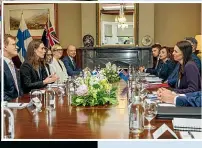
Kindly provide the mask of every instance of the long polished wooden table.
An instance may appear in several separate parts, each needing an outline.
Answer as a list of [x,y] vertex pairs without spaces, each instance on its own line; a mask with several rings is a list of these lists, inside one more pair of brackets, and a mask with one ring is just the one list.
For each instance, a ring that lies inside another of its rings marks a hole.
[[[18,139],[81,139],[133,139],[137,138],[144,139],[152,139],[152,133],[156,130],[146,130],[138,137],[137,137],[129,132],[128,111],[126,95],[122,96],[120,93],[126,85],[124,82],[120,82],[118,88],[118,95],[119,105],[110,105],[95,107],[75,107],[68,104],[67,96],[62,99],[56,99],[56,109],[51,112],[46,111],[45,108],[42,108],[42,112],[39,112],[37,116],[32,115],[26,108],[22,109],[13,109],[15,120],[15,138]],[[164,123],[168,125],[172,129],[173,129],[171,120],[153,119],[151,123],[158,128]],[[17,102],[29,102],[30,100],[28,94],[17,100]],[[166,133],[160,138],[167,139],[174,138],[168,133]],[[179,134],[177,131],[176,133],[179,138]]]

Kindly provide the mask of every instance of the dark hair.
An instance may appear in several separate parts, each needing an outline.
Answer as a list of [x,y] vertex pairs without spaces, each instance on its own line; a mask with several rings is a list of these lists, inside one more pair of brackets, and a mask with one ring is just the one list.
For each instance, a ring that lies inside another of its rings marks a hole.
[[171,56],[169,48],[165,46],[161,47],[161,48],[159,52],[163,49],[166,49],[167,54],[167,58],[170,58]]
[[152,45],[152,48],[158,48],[160,52],[161,46],[162,45],[155,43],[157,44]]
[[48,50],[49,52],[50,50],[53,58],[52,50],[49,48],[45,47],[46,52],[44,56],[44,61],[47,65],[48,64],[47,59]]
[[45,61],[46,60],[35,57],[37,56],[34,51],[35,49],[39,48],[40,44],[44,43],[43,42],[39,40],[32,40],[29,44],[27,49],[27,53],[26,60],[27,60],[29,64],[31,64],[34,68],[36,70],[38,69],[40,65],[45,65]]
[[181,41],[177,42],[176,46],[182,51],[183,57],[183,63],[184,64],[180,65],[179,73],[179,77],[181,80],[182,74],[184,71],[184,67],[188,61],[192,60],[192,46],[190,42],[186,41]]
[[192,42],[192,44],[196,45],[196,47],[198,43],[196,39],[192,37],[186,37],[185,40]]

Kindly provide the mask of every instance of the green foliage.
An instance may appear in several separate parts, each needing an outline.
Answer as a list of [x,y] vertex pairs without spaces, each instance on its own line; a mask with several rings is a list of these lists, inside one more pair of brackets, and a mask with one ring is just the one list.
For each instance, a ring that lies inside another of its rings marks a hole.
[[118,71],[115,71],[111,69],[104,69],[104,74],[103,72],[104,75],[107,79],[109,83],[114,83],[119,82],[121,78],[120,77],[117,72]]
[[92,85],[94,86],[92,87],[97,89],[96,93],[94,92],[89,92],[88,95],[84,96],[80,96],[74,95],[72,97],[72,105],[77,106],[96,106],[100,105],[111,104],[113,105],[118,103],[116,94],[117,90],[117,88],[116,87],[112,87],[111,91],[109,93],[106,89],[102,88],[104,89],[99,89],[100,86],[96,84],[97,85]]

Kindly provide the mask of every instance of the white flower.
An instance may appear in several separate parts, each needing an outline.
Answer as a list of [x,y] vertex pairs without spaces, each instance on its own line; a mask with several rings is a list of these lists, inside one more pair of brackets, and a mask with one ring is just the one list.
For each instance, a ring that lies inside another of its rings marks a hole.
[[85,80],[86,78],[91,76],[91,75],[90,71],[84,71],[84,76]]
[[112,65],[112,70],[115,71],[117,70],[117,68],[115,64]]
[[103,69],[99,71],[100,76],[101,75],[104,75],[104,70]]
[[111,63],[109,61],[106,65],[106,68],[109,69],[111,68]]
[[75,80],[75,84],[78,86],[85,84],[84,83],[84,79],[80,77],[79,77]]
[[84,84],[80,86],[79,86],[76,91],[76,94],[79,96],[83,96],[87,94],[88,92],[88,87]]
[[91,86],[95,84],[98,84],[99,82],[99,78],[96,76],[91,76],[90,81],[89,82]]

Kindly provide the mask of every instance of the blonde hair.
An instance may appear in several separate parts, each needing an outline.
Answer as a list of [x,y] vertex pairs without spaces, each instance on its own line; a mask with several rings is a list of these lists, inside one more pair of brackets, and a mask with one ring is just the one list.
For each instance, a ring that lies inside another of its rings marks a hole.
[[6,44],[6,47],[9,43],[8,37],[9,38],[15,40],[15,37],[9,34],[5,34],[4,37],[4,47]]
[[62,46],[58,45],[60,44],[56,44],[52,46],[51,49],[52,52],[60,48],[61,49],[63,49]]

